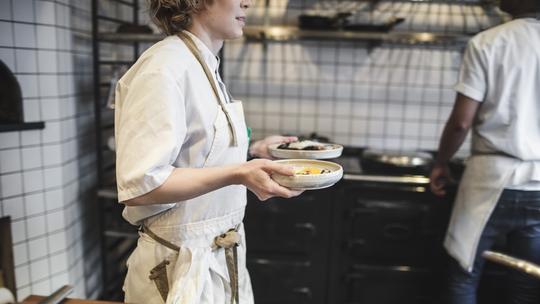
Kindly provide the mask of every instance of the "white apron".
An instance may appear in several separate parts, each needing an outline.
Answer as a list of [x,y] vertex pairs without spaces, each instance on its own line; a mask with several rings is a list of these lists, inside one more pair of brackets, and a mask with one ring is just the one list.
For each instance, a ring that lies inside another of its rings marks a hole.
[[[234,210],[224,210],[223,216],[186,224],[176,224],[175,218],[183,209],[174,207],[147,220],[143,223],[154,234],[179,248],[178,252],[164,246],[142,231],[136,248],[127,261],[128,272],[124,283],[125,301],[129,303],[154,304],[231,304],[232,294],[231,281],[223,248],[213,248],[215,237],[227,232],[232,228],[236,228],[241,238],[237,250],[238,293],[239,303],[250,304],[254,302],[249,275],[247,271],[245,258],[246,252],[244,231],[242,223],[245,207]],[[245,162],[248,145],[248,137],[244,117],[242,104],[239,100],[225,105],[216,93],[220,106],[214,124],[215,134],[212,140],[212,146],[203,167],[210,167]],[[221,202],[232,200],[246,200],[246,190],[244,186],[231,185],[190,200],[203,202],[210,201],[219,208]],[[150,274],[160,264],[166,269],[168,295],[165,302]],[[215,92],[215,84],[210,80]]]
[[517,159],[498,155],[474,155],[467,161],[466,168],[460,183],[444,244],[449,254],[455,258],[466,271],[472,271],[480,237],[495,207],[502,192],[521,162]]

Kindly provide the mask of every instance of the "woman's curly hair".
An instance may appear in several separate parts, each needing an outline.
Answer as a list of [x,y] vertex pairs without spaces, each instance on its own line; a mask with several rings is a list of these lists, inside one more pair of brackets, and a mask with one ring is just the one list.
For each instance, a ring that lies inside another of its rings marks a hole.
[[173,35],[189,27],[192,22],[192,16],[204,10],[207,5],[211,4],[211,0],[147,0],[149,5],[149,12],[152,20],[162,31],[168,35]]

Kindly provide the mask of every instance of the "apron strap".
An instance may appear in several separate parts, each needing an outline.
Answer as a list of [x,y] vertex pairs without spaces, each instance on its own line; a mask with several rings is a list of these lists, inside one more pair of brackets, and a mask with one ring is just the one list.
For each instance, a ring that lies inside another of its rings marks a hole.
[[232,119],[219,95],[218,90],[214,81],[211,73],[194,41],[189,35],[183,32],[178,32],[177,35],[186,45],[190,51],[192,53],[203,69],[206,76],[211,86],[215,96],[216,97],[226,116],[230,127],[233,138],[233,145],[236,146],[238,145],[237,140],[237,136],[233,124]]
[[147,227],[145,225],[141,225],[140,227],[140,231],[146,234],[154,240],[160,244],[168,248],[178,252],[180,251],[180,247],[160,237],[154,233]]
[[[241,237],[238,232],[238,228],[233,228],[225,233],[215,237],[211,247],[214,251],[222,247],[225,252],[226,262],[229,275],[231,294],[231,304],[239,304],[239,289],[238,266],[238,257],[237,248],[240,243]],[[165,302],[169,291],[166,271],[166,267],[169,263],[166,259],[151,270],[149,278],[152,279]],[[147,227],[144,225],[140,225],[140,230],[158,243],[168,248],[178,252],[180,251],[180,247],[160,237],[154,233]]]
[[225,252],[226,262],[229,275],[230,279],[231,297],[231,304],[239,304],[239,289],[238,266],[238,259],[237,248],[239,244],[241,239],[240,234],[236,231],[238,230],[234,228],[221,235],[215,237],[214,242],[212,248],[216,249],[219,248],[223,248]]

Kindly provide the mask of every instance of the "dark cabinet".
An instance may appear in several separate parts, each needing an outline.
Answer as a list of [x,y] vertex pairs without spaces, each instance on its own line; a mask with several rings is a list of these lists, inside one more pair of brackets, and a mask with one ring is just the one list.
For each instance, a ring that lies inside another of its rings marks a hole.
[[252,194],[248,194],[248,204],[244,222],[245,226],[248,252],[247,261],[247,266],[250,272],[256,303],[277,304],[326,303],[329,260],[331,225],[335,191],[329,189],[324,190],[307,191],[295,198],[289,199],[274,198],[262,203]]
[[[249,193],[245,222],[248,252],[247,262],[251,277],[256,303],[271,304],[323,304],[429,304],[440,303],[446,276],[445,271],[448,258],[443,247],[443,242],[452,206],[453,195],[446,198],[439,198],[432,195],[425,184],[413,184],[343,180],[329,189],[305,192],[298,197],[291,199],[272,199],[263,203]],[[504,270],[488,263],[479,288],[479,303],[499,304],[504,298]]]

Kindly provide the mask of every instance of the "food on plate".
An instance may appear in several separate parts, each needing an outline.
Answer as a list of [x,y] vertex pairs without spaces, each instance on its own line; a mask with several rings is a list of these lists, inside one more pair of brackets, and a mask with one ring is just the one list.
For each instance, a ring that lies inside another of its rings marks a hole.
[[302,167],[298,168],[295,168],[295,175],[312,175],[319,174],[330,173],[331,171],[327,169],[323,169],[312,167]]
[[295,150],[323,150],[332,149],[334,145],[308,140],[304,140],[302,141],[298,141],[287,143],[282,144],[277,147],[278,149]]

